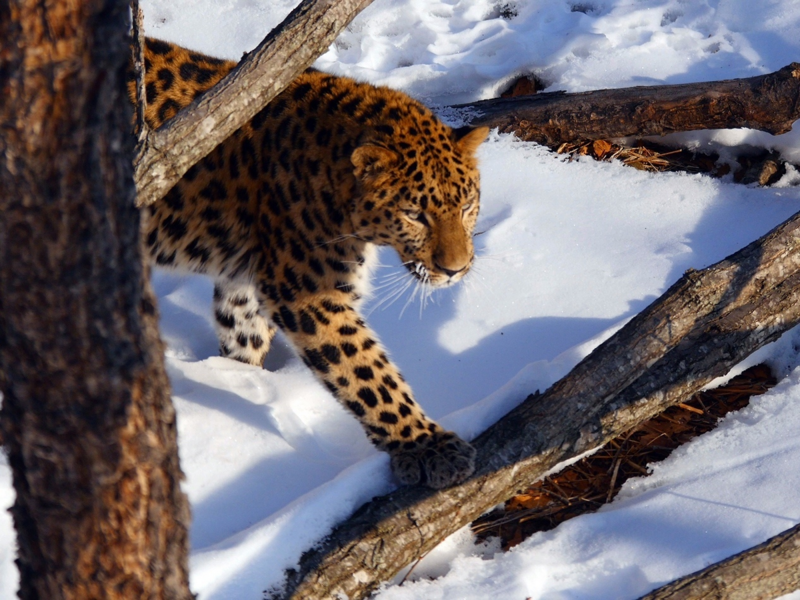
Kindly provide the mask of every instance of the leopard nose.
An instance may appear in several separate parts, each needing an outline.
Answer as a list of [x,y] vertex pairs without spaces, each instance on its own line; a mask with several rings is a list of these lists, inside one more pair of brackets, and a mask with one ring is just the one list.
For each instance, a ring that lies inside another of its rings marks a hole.
[[438,270],[446,274],[450,277],[454,277],[456,275],[462,272],[466,269],[466,265],[460,268],[455,270],[444,267],[437,263],[434,264]]

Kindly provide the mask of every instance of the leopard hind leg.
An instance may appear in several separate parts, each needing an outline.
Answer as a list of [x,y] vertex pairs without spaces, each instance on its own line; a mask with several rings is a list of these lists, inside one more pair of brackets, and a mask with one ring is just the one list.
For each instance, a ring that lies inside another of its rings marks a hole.
[[215,282],[213,304],[215,320],[215,327],[219,340],[221,356],[231,358],[251,365],[262,366],[276,330],[260,313],[255,287],[250,283],[237,282],[229,279],[220,279]]

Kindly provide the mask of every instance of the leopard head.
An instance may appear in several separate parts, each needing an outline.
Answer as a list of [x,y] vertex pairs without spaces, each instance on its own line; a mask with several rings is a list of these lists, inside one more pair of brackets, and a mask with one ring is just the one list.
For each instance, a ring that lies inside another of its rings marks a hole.
[[452,129],[441,123],[427,111],[407,126],[393,125],[390,136],[371,138],[354,150],[351,157],[360,193],[352,212],[353,226],[357,236],[381,245],[390,245],[397,251],[404,265],[414,277],[434,287],[445,287],[457,282],[468,272],[474,261],[473,234],[480,204],[479,176],[475,152],[489,133],[487,127]]

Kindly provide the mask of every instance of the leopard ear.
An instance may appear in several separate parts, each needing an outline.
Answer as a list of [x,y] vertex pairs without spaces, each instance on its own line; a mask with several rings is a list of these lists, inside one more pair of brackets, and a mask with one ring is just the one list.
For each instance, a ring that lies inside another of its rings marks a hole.
[[469,127],[463,127],[453,130],[453,134],[457,145],[463,153],[468,154],[474,153],[480,145],[486,138],[490,131],[488,127],[482,126],[477,128]]
[[396,164],[399,160],[398,154],[390,149],[372,144],[365,144],[355,149],[351,155],[351,161],[355,168],[354,172],[357,178],[362,179],[366,177],[373,177],[388,170]]

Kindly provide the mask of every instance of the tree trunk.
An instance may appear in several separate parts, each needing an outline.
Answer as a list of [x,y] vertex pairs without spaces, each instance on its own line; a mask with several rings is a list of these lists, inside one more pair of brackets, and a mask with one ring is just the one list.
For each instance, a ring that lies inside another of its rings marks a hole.
[[135,177],[137,188],[137,205],[142,206],[152,204],[168,192],[186,171],[253,117],[328,48],[342,29],[373,0],[304,0],[301,4],[250,53],[244,58],[237,68],[185,110],[181,111],[157,131],[149,134],[139,150],[135,164]]
[[288,572],[285,589],[273,591],[273,598],[326,598],[345,593],[351,600],[364,596],[477,516],[539,479],[559,464],[598,447],[673,404],[684,400],[762,346],[800,322],[800,213],[727,259],[700,272],[689,271],[664,294],[543,394],[530,397],[474,441],[478,453],[476,473],[468,482],[439,492],[417,487],[405,488],[366,504],[312,550],[304,554],[296,571]]
[[713,599],[740,600],[770,600],[800,589],[800,524],[773,537],[759,545],[676,581],[643,596],[640,600],[690,600]]
[[501,132],[512,132],[525,141],[534,141],[554,148],[565,142],[633,136],[651,136],[691,130],[747,127],[778,134],[790,131],[794,122],[800,118],[800,64],[793,63],[774,73],[750,78],[713,82],[614,89],[572,94],[550,93],[489,100],[451,107],[465,110],[468,115],[477,114],[469,124],[498,127]]
[[0,226],[0,381],[3,397],[1,422],[17,497],[11,510],[18,537],[19,596],[25,599],[156,598],[189,599],[187,568],[189,509],[180,485],[175,421],[157,328],[156,303],[141,261],[139,222],[131,165],[135,142],[130,132],[131,110],[126,91],[126,68],[129,60],[128,3],[110,0],[16,0],[0,4]]

